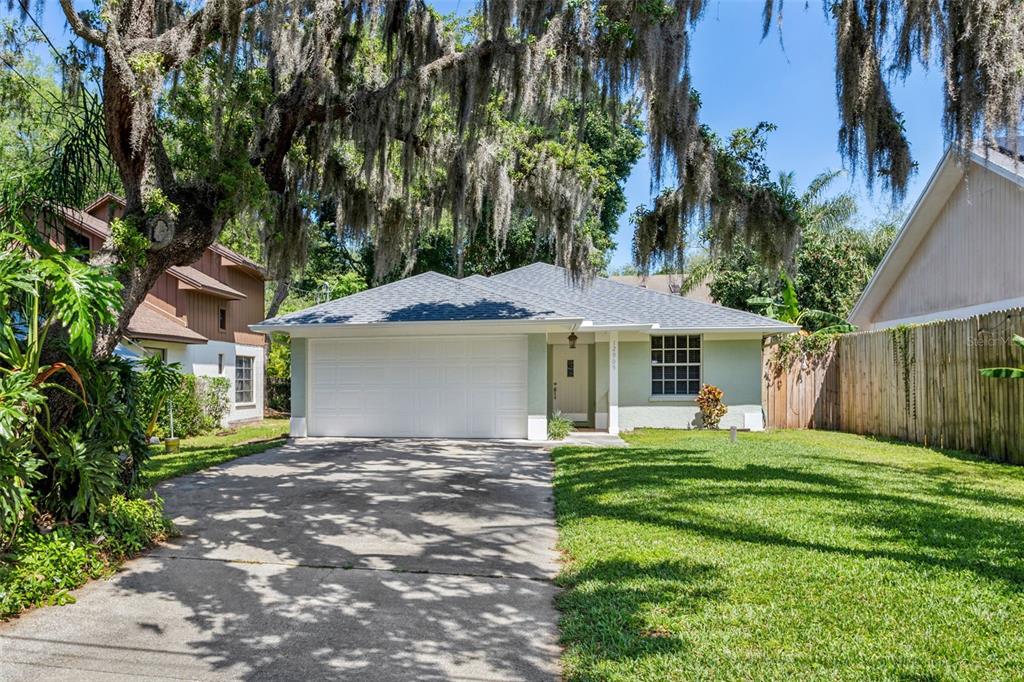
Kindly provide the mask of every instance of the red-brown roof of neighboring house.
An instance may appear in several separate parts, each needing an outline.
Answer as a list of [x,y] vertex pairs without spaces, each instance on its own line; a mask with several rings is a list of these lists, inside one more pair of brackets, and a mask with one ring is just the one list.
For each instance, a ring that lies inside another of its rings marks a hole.
[[241,300],[247,298],[245,294],[210,276],[195,268],[188,266],[173,266],[168,268],[167,272],[191,288],[200,290],[210,295],[230,300]]
[[[93,202],[84,210],[65,208],[60,209],[63,215],[80,227],[101,238],[106,238],[110,232],[108,223],[92,215],[90,211],[104,201],[110,200],[124,206],[124,200],[108,192]],[[214,243],[208,248],[227,260],[231,266],[238,267],[264,279],[266,274],[262,266],[223,245]]]
[[136,310],[129,322],[126,336],[132,338],[174,342],[188,344],[204,344],[208,342],[207,338],[187,327],[183,322],[165,313],[148,302],[143,302]]
[[57,210],[62,216],[82,229],[100,238],[105,239],[110,233],[109,227],[107,223],[82,210],[65,207],[61,207]]

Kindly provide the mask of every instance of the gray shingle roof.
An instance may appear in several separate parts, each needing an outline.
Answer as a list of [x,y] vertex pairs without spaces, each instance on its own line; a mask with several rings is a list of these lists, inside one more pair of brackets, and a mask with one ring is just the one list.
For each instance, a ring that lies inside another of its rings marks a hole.
[[[756,329],[785,327],[786,323],[759,315],[714,304],[690,300],[681,296],[663,293],[601,278],[585,284],[572,282],[564,268],[542,263],[537,263],[493,276],[492,280],[552,296],[568,302],[604,311],[606,316],[625,320],[632,323],[658,324],[664,329]],[[594,325],[615,324],[614,320],[593,319]]]
[[316,324],[369,324],[393,322],[587,320],[595,326],[647,325],[657,324],[663,329],[778,331],[787,324],[762,316],[599,278],[587,283],[573,283],[564,268],[537,263],[491,277],[473,276],[460,280],[429,272],[265,321],[262,325],[282,327]]
[[331,301],[299,311],[267,320],[262,324],[280,326],[315,324],[366,324],[396,322],[477,321],[506,320],[539,320],[565,318],[550,306],[512,299],[434,272],[429,272]]

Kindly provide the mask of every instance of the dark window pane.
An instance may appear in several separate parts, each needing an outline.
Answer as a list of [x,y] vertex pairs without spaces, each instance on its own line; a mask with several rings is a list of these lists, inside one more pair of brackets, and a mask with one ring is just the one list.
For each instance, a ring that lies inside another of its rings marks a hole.
[[663,359],[666,364],[670,364],[675,363],[676,359],[676,351],[672,350],[665,350],[664,353],[664,357]]
[[694,363],[700,363],[700,350],[689,350],[689,362]]
[[677,339],[677,348],[682,349],[687,348],[687,337],[683,336],[679,336]]
[[660,367],[652,367],[652,379],[659,380],[663,378],[663,368],[659,366]]
[[700,336],[689,336],[689,348],[700,348]]
[[659,395],[663,394],[663,385],[661,381],[652,381],[652,395]]
[[677,377],[676,372],[676,367],[665,367],[664,372],[664,379],[674,379]]
[[689,366],[688,369],[688,378],[692,380],[700,380],[700,366]]
[[668,337],[664,337],[664,348],[675,348],[675,337],[671,336],[666,336]]
[[651,338],[651,345],[652,349],[659,349],[663,347],[663,337],[655,336]]
[[652,351],[652,363],[659,364],[663,362],[663,351]]
[[691,395],[695,395],[699,393],[699,381],[689,381],[688,386],[687,393]]
[[567,377],[570,378],[574,377],[574,359],[567,359],[566,374]]

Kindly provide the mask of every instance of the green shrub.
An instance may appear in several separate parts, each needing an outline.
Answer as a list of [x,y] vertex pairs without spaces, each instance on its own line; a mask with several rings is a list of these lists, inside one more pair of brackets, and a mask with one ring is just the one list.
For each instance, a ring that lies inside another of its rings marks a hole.
[[69,592],[88,581],[111,573],[126,559],[167,536],[171,530],[169,522],[164,518],[162,501],[157,497],[151,500],[131,499],[116,494],[97,514],[92,525],[62,525],[45,534],[33,528],[22,529],[9,553],[0,558],[0,618],[8,618],[34,606],[71,603],[75,599]]
[[231,382],[225,377],[198,377],[196,387],[199,397],[200,409],[202,413],[203,431],[209,431],[219,429],[224,418],[228,415],[231,405],[229,397]]
[[50,467],[51,482],[47,494],[42,498],[41,505],[61,519],[77,520],[86,519],[91,522],[101,506],[111,500],[120,485],[120,460],[104,441],[88,441],[78,433],[61,428],[50,440],[47,457]]
[[[180,438],[189,438],[219,429],[223,419],[230,410],[229,392],[231,383],[226,377],[199,377],[189,374],[181,374],[179,380],[179,386],[171,392],[168,401],[173,409],[174,436]],[[164,405],[157,416],[158,433],[163,437],[169,437],[171,433],[171,418],[168,406]]]
[[728,408],[723,402],[723,391],[715,386],[708,384],[703,384],[698,394],[696,401],[701,413],[702,419],[702,427],[706,429],[718,429],[721,419],[727,412]]
[[559,412],[557,412],[548,419],[548,436],[549,440],[564,440],[573,430],[574,426],[572,421]]
[[101,542],[101,546],[109,561],[120,562],[137,554],[155,542],[169,535],[172,530],[172,524],[163,516],[163,501],[155,492],[152,499],[132,499],[119,495],[113,497],[103,516],[94,527],[93,532]]

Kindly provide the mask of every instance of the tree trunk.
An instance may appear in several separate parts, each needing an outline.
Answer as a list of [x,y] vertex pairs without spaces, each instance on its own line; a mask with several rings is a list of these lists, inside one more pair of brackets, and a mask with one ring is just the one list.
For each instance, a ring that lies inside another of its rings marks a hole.
[[285,276],[281,276],[277,281],[275,286],[274,294],[265,315],[268,319],[276,316],[281,305],[289,294],[291,282],[289,277]]

